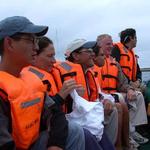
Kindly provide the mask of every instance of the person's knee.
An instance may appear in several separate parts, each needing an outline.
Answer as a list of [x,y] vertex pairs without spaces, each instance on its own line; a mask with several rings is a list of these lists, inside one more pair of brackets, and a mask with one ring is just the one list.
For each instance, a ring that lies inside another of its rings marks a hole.
[[83,128],[77,124],[72,122],[69,122],[68,126],[69,132],[68,130],[69,134],[70,134],[75,137],[78,137],[83,136],[84,132],[83,133]]
[[83,128],[77,124],[73,122],[69,122],[68,125],[68,134],[66,146],[66,150],[77,150],[84,149],[85,147],[85,140]]
[[117,114],[122,114],[123,108],[122,110],[122,105],[120,103],[116,103],[115,105],[116,107],[116,111],[119,113]]
[[123,111],[123,115],[128,116],[129,116],[129,112],[128,107],[126,103],[123,103],[122,105]]
[[85,140],[83,128],[79,125],[73,122],[69,122],[68,125],[68,134],[67,141],[71,142],[72,143],[76,143],[80,141],[82,141],[84,143]]
[[142,93],[138,91],[136,91],[137,98],[136,99],[136,103],[137,107],[139,106],[143,106],[141,105],[145,106],[145,102],[144,97]]

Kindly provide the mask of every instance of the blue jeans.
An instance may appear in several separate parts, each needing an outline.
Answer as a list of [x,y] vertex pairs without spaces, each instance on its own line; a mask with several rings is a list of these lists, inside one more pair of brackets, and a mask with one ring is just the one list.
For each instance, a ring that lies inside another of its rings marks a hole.
[[66,147],[65,150],[85,150],[85,140],[83,128],[76,124],[72,122],[69,122],[68,120],[68,130],[69,128],[68,133],[68,135],[66,143]]

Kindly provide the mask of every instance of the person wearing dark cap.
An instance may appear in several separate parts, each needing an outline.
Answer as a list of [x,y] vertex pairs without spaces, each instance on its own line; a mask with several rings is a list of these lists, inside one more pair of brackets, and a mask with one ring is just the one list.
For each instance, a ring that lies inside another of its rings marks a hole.
[[132,104],[133,107],[129,109],[130,121],[130,134],[133,142],[134,140],[139,144],[143,144],[148,142],[148,139],[144,137],[137,132],[136,131],[135,126],[138,126],[143,124],[147,124],[147,119],[145,107],[143,94],[137,90],[140,86],[141,82],[141,73],[137,60],[137,58],[134,52],[133,48],[135,48],[137,43],[136,30],[131,28],[129,28],[122,31],[121,30],[120,37],[120,42],[116,43],[114,43],[114,46],[111,54],[116,60],[120,64],[122,71],[127,78],[128,80],[128,84],[130,84],[134,90],[136,90],[136,101],[133,101],[134,105]]
[[[0,138],[0,149],[11,150],[30,150],[28,149],[37,150],[61,150],[66,148],[67,138],[69,135],[74,139],[75,136],[79,137],[77,141],[72,140],[71,146],[83,140],[77,128],[69,128],[66,119],[64,115],[58,108],[53,99],[49,97],[46,93],[44,84],[41,82],[39,74],[36,75],[32,74],[26,77],[22,76],[20,72],[24,67],[29,65],[34,62],[34,59],[38,49],[37,37],[42,36],[47,33],[49,27],[45,26],[36,25],[26,18],[21,16],[12,16],[0,21],[0,52],[1,56],[0,73]],[[77,150],[83,149],[83,146],[72,149],[74,150],[79,149]]]

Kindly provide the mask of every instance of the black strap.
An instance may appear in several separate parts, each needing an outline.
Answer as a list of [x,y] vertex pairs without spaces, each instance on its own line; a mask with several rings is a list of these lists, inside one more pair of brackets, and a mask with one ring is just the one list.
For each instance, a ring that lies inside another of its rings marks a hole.
[[108,90],[109,91],[113,90],[117,90],[117,88],[106,87],[102,89],[104,90]]
[[94,76],[97,77],[98,76],[98,72],[94,72]]
[[51,84],[48,80],[44,80],[42,81],[44,85],[47,85],[47,91],[49,92],[51,88]]
[[112,62],[111,61],[110,65],[114,65],[117,66],[117,64]]
[[121,66],[121,67],[129,70],[130,72],[131,70],[131,68],[127,66]]
[[6,98],[8,98],[8,94],[2,89],[0,87],[0,92],[2,92]]
[[112,75],[106,74],[107,75],[102,75],[102,79],[104,80],[106,78],[113,78],[117,80],[118,80],[118,78]]
[[67,73],[63,75],[61,75],[62,81],[64,82],[66,77],[72,77],[77,75],[77,73],[75,72],[69,72],[71,73]]
[[130,57],[126,54],[119,54],[122,56],[126,56],[128,59],[128,61],[130,61]]

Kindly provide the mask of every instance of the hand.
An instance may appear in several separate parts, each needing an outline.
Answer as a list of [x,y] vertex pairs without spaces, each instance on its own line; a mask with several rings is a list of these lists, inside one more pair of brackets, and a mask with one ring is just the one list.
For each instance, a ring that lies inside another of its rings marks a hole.
[[110,115],[113,109],[113,104],[110,100],[104,99],[104,104],[103,102],[104,108],[104,114],[106,115]]
[[65,81],[64,82],[61,89],[58,93],[64,100],[74,89],[77,89],[81,87],[80,85],[77,85],[76,81],[74,79],[70,79]]
[[131,101],[136,99],[136,94],[135,90],[131,89],[130,88],[127,92],[127,98],[130,102]]
[[140,81],[138,80],[134,82],[131,82],[131,86],[134,88],[139,88],[140,86]]
[[56,146],[52,146],[47,149],[48,150],[63,150],[63,149]]

